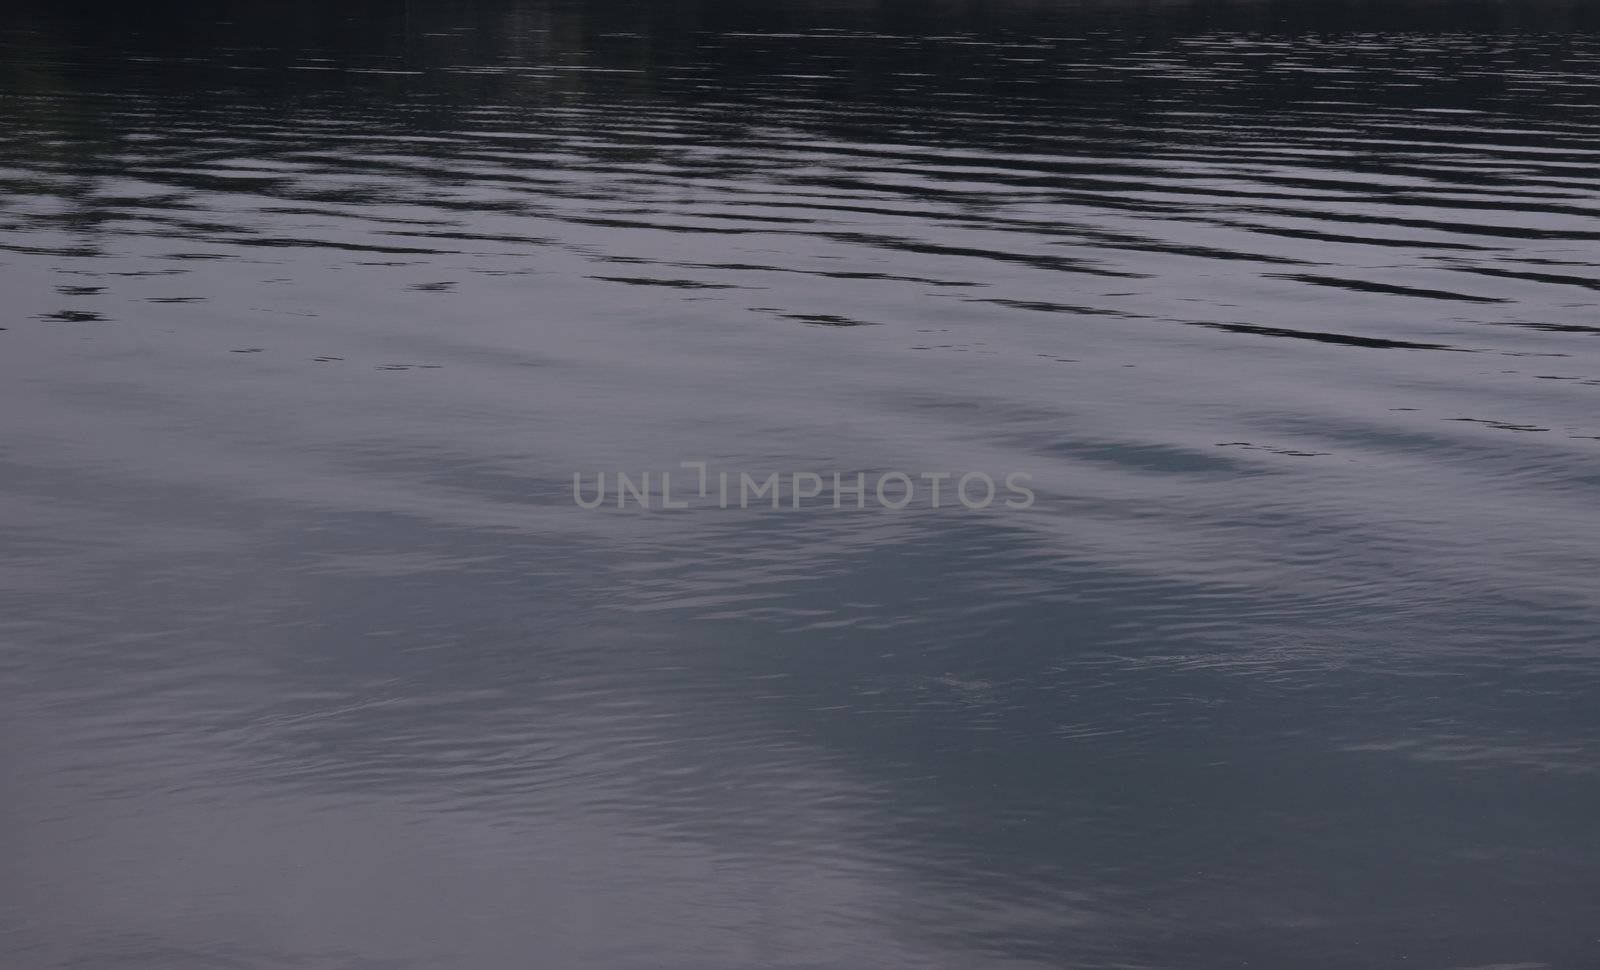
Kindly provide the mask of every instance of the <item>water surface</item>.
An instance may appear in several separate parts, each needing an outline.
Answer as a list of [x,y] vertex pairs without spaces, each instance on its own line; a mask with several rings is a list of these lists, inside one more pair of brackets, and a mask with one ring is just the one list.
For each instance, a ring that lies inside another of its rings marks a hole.
[[[8,967],[323,968],[1581,968],[1600,958],[1600,526],[1600,25],[1586,4],[413,2],[18,9],[0,15],[0,876],[0,962]],[[743,472],[1025,471],[1039,498],[1029,510],[783,508],[587,511],[572,502],[571,474],[672,469],[689,459]]]

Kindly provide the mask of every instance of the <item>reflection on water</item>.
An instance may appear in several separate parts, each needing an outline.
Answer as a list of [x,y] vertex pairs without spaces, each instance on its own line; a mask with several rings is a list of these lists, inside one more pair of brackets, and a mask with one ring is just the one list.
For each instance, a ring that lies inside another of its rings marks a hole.
[[[32,967],[1575,967],[1593,964],[1600,753],[1596,492],[1600,484],[1600,29],[1586,4],[678,4],[413,2],[9,11],[0,20],[0,718],[1,963]],[[1025,470],[1041,499],[1034,509],[582,511],[571,502],[571,473],[669,468],[696,459],[734,470]]]

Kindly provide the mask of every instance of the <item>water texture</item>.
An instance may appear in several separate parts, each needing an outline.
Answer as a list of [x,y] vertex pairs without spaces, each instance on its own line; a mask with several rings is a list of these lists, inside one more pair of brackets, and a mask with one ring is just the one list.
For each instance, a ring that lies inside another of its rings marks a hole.
[[[1600,23],[1583,3],[693,3],[376,1],[10,7],[0,15],[0,962],[5,968],[605,968],[1579,969],[1600,964]],[[904,511],[790,499],[791,475],[897,471],[919,489]],[[665,472],[689,508],[580,508],[571,477]],[[686,463],[785,479],[779,508],[699,497]],[[1030,476],[1032,507],[967,509],[951,491],[965,473]],[[951,473],[938,509],[919,472]]]

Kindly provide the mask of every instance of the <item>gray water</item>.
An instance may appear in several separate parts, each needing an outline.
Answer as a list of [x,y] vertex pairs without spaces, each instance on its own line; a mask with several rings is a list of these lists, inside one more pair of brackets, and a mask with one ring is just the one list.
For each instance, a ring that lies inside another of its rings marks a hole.
[[[1600,25],[1588,4],[850,3],[395,2],[36,7],[0,13],[0,936],[0,967],[34,968],[1171,968],[1592,968],[1600,955]],[[900,512],[809,502],[724,507],[693,492],[689,460],[737,474],[1025,473],[1037,499],[1028,509],[917,500]],[[571,476],[666,471],[689,508],[580,508]]]

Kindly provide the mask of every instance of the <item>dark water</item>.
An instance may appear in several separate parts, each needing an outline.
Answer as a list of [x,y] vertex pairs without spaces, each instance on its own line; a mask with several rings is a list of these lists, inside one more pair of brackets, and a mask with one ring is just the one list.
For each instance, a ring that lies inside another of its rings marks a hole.
[[[1585,968],[1600,956],[1600,19],[1593,4],[1263,4],[334,3],[6,9],[0,37],[0,966],[33,968],[1435,968]],[[571,473],[662,471],[696,459],[737,472],[1024,471],[1038,497],[1033,508],[827,508],[579,509]]]

